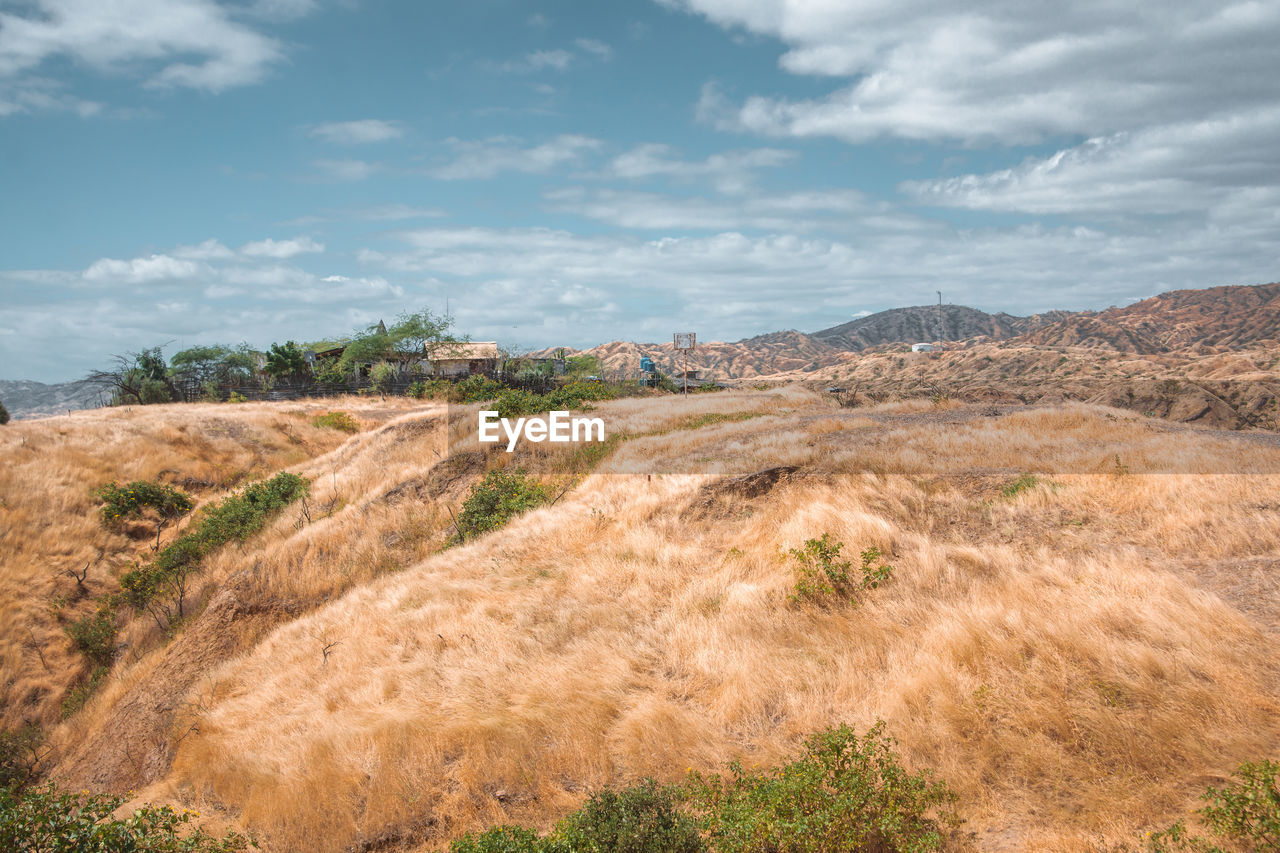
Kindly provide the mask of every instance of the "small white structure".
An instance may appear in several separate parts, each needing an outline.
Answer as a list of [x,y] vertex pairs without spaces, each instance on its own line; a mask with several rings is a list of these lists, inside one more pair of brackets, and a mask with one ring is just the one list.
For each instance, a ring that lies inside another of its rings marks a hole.
[[916,343],[912,345],[912,352],[932,352],[936,351],[937,347],[931,343]]

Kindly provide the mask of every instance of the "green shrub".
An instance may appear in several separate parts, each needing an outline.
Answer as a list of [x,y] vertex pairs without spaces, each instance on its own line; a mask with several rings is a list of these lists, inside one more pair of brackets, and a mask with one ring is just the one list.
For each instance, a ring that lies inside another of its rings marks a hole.
[[36,778],[42,757],[41,748],[44,742],[44,733],[36,724],[28,723],[18,729],[9,731],[0,731],[0,789],[22,790]]
[[389,392],[397,376],[397,371],[396,366],[388,362],[379,362],[370,369],[369,377],[374,387],[378,390],[384,393]]
[[340,411],[331,411],[313,418],[312,425],[318,428],[330,428],[353,434],[359,431],[359,425],[350,414]]
[[451,853],[544,853],[546,846],[536,833],[530,830],[513,826],[500,826],[491,828],[476,836],[469,834],[451,843],[450,849]]
[[109,672],[108,666],[97,666],[86,680],[72,687],[64,698],[61,704],[61,711],[64,719],[81,710],[90,698],[102,684]]
[[417,380],[406,388],[406,396],[418,399],[433,399],[441,397],[448,397],[453,389],[453,385],[446,380],[438,379]]
[[110,666],[115,654],[115,642],[117,631],[114,612],[109,604],[102,605],[91,615],[86,616],[67,625],[65,630],[76,648],[92,663],[97,666]]
[[247,397],[235,391],[230,391],[227,402],[232,403],[242,403],[247,402]]
[[148,610],[162,630],[167,630],[183,617],[186,586],[191,575],[198,571],[205,556],[228,542],[245,540],[262,529],[273,515],[285,506],[305,496],[309,489],[308,481],[295,474],[283,472],[268,480],[252,483],[243,490],[205,508],[186,532],[159,551],[151,563],[136,566],[120,577],[121,591],[110,599],[111,605],[124,605],[136,611]]
[[720,853],[753,853],[757,851],[785,851],[789,853],[835,853],[839,851],[872,850],[890,853],[939,850],[961,823],[953,807],[957,795],[927,772],[911,773],[902,767],[891,740],[883,736],[883,723],[878,723],[860,739],[848,725],[830,729],[810,737],[800,758],[777,769],[746,773],[739,764],[730,764],[731,779],[692,773],[686,787],[687,799],[712,848]]
[[0,402],[0,425],[6,425],[10,420],[10,414],[4,406],[2,402]]
[[463,403],[480,402],[495,399],[506,387],[500,382],[481,376],[470,376],[453,385],[451,399],[455,402]]
[[191,511],[195,503],[188,494],[174,487],[159,483],[143,481],[134,481],[121,486],[114,481],[94,491],[94,495],[103,505],[100,509],[100,518],[103,526],[111,526],[119,523],[121,519],[141,517],[144,508],[152,508],[166,521],[175,519]]
[[19,793],[11,789],[0,789],[0,849],[14,853],[229,853],[248,850],[252,843],[244,836],[230,832],[218,839],[199,828],[191,832],[187,826],[193,814],[187,811],[177,812],[167,806],[143,806],[124,819],[114,817],[114,813],[126,800],[121,796],[60,792],[51,784]]
[[1225,838],[1245,840],[1256,843],[1259,849],[1280,850],[1280,762],[1264,760],[1257,763],[1244,763],[1233,775],[1233,781],[1221,789],[1209,788],[1203,797],[1209,804],[1201,809],[1201,814],[1212,831]]
[[473,487],[456,519],[457,541],[461,541],[501,527],[513,517],[547,502],[550,497],[548,488],[529,478],[522,469],[512,471],[498,470],[490,471],[483,481]]
[[678,792],[650,779],[618,792],[606,789],[593,795],[584,806],[564,819],[548,839],[547,853],[697,853],[706,849],[701,839],[698,828],[691,818],[677,810]]
[[852,562],[839,559],[844,544],[834,540],[825,532],[820,539],[808,539],[800,549],[792,549],[788,552],[797,562],[797,578],[791,599],[797,603],[812,600],[821,600],[834,597],[857,601],[863,591],[876,588],[891,577],[893,567],[882,562],[882,551],[873,546],[860,553],[860,577],[854,578],[851,574]]

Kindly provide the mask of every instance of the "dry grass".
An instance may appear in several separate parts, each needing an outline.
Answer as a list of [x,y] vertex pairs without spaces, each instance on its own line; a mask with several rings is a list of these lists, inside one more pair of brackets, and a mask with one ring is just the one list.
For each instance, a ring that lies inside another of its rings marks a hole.
[[[1241,612],[1213,567],[1278,557],[1280,526],[1258,498],[1280,485],[1277,475],[1141,474],[1178,453],[1203,470],[1240,470],[1240,446],[1203,432],[1154,430],[1105,410],[1079,406],[983,418],[962,407],[843,412],[800,390],[602,404],[608,428],[634,436],[554,507],[537,510],[476,541],[442,552],[448,513],[484,467],[512,463],[551,473],[573,462],[572,448],[476,453],[460,429],[448,445],[465,476],[442,480],[432,471],[445,447],[440,422],[408,414],[295,468],[315,480],[311,521],[292,511],[243,549],[222,553],[205,574],[209,606],[174,643],[122,663],[102,696],[58,732],[61,778],[117,788],[149,783],[145,793],[225,815],[259,835],[269,850],[338,850],[374,840],[390,849],[435,849],[460,832],[502,821],[547,825],[601,785],[718,767],[731,758],[768,765],[791,753],[805,734],[842,720],[863,727],[883,717],[912,765],[933,767],[954,785],[983,849],[1085,850],[1181,815],[1198,791],[1240,762],[1280,752],[1276,637]],[[784,551],[826,531],[855,551],[875,544],[887,554],[896,574],[860,607],[797,606],[787,601],[795,570]],[[801,477],[720,513],[694,513],[703,485],[782,463],[801,466]],[[1279,471],[1280,450],[1259,444],[1248,451],[1256,471]],[[680,425],[705,412],[759,414],[690,430]],[[1002,490],[1024,470],[1051,472],[1015,495]]]
[[[37,420],[13,422],[0,431],[0,611],[0,726],[11,728],[26,721],[48,726],[58,720],[60,704],[70,685],[84,674],[84,666],[60,626],[92,610],[95,596],[114,589],[114,577],[138,557],[150,552],[156,528],[145,521],[127,525],[123,531],[110,532],[100,529],[91,491],[106,482],[160,479],[175,484],[205,501],[241,483],[270,473],[336,447],[347,436],[311,427],[308,407],[253,403],[237,405],[177,405],[95,410]],[[374,423],[384,418],[386,404],[348,398],[340,401]],[[68,571],[82,573],[87,565],[89,572],[81,584]]]

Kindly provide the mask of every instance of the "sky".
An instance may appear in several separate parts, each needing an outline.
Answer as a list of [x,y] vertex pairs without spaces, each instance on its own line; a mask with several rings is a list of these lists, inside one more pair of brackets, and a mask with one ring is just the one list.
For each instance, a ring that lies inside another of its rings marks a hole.
[[669,339],[675,330],[726,341],[787,328],[814,331],[883,309],[943,301],[1017,314],[1121,305],[1171,289],[1277,281],[1280,240],[1280,0],[1157,3],[885,0],[470,0],[464,3],[377,0],[0,0],[0,378],[67,381],[109,364],[111,355],[163,344],[167,355],[194,344],[322,340],[423,308],[453,317],[458,332],[518,349]]

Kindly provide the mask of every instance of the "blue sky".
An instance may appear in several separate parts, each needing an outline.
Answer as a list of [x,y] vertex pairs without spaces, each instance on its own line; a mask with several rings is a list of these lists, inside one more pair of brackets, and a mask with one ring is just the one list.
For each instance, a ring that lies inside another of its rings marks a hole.
[[148,346],[321,339],[422,307],[451,311],[461,332],[519,347],[586,346],[612,339],[666,340],[677,327],[727,341],[787,327],[814,331],[874,310],[945,300],[1011,313],[1108,307],[1176,288],[1275,281],[1280,236],[1280,1],[1153,4],[783,0],[674,0],[432,3],[361,0],[0,0],[0,378],[75,379],[116,353]]

